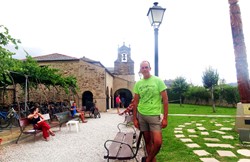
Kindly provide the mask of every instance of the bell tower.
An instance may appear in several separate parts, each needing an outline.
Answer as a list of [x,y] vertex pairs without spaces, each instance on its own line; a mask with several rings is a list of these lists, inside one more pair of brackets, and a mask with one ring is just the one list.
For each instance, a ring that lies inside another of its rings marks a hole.
[[125,46],[125,43],[122,43],[124,44],[120,47],[118,47],[118,55],[116,61],[114,63],[114,74],[119,77],[125,79],[129,81],[133,81],[135,80],[134,67],[134,62],[131,58],[131,49],[129,45],[129,47]]

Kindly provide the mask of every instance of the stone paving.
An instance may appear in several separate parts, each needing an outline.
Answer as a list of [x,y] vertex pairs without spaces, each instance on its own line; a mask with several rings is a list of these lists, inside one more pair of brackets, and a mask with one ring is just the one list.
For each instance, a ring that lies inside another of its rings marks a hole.
[[[212,119],[209,124],[215,125],[216,130],[209,130],[206,128],[204,123],[208,121],[202,120],[194,121],[183,123],[174,128],[174,133],[176,138],[181,141],[185,145],[193,150],[194,155],[200,156],[200,161],[205,162],[219,162],[219,160],[215,158],[219,156],[222,157],[233,158],[238,157],[238,162],[250,162],[250,147],[241,147],[237,150],[230,142],[230,140],[238,140],[238,137],[233,136],[228,132],[233,131],[232,127],[236,124],[232,120],[226,119],[221,123],[217,123],[216,119]],[[199,143],[195,143],[195,139],[197,139],[200,138],[203,140],[203,144],[207,147],[202,146],[202,148]],[[211,148],[216,149],[215,154],[208,150]],[[5,135],[4,132],[0,132],[0,135]],[[15,135],[15,131],[14,131],[10,134]],[[215,137],[212,135],[214,134],[218,135]],[[226,142],[220,142],[222,141],[227,141]]]
[[[232,127],[226,127],[221,123],[217,123],[216,120],[211,120],[210,124],[212,124],[218,129],[214,130],[208,130],[204,127],[202,123],[207,121],[203,120],[199,120],[201,121],[193,121],[188,123],[184,123],[180,125],[174,129],[175,137],[181,141],[188,147],[192,149],[193,149],[194,154],[195,154],[201,158],[199,159],[203,162],[219,162],[219,160],[215,158],[217,157],[215,156],[228,157],[237,157],[237,153],[238,154],[243,156],[240,156],[245,158],[239,158],[238,162],[250,162],[250,150],[248,146],[248,148],[240,149],[236,150],[236,152],[232,152],[235,147],[230,144],[230,140],[234,140],[236,138],[231,135],[227,133],[230,131],[234,131]],[[205,146],[207,146],[207,150],[201,148],[199,144],[194,142],[195,137],[196,138],[202,138],[204,141]],[[220,139],[211,136],[209,135],[213,133],[218,134],[223,140],[224,141],[229,141],[226,143],[222,143]],[[215,148],[216,150],[216,154],[218,155],[213,155],[209,152],[209,148]],[[227,123],[228,123],[233,121],[227,120],[226,120],[222,122]],[[230,126],[234,126],[234,123],[230,123]],[[229,150],[231,149],[232,151]]]
[[[3,130],[0,134],[0,138],[4,137],[4,140],[0,146],[0,162],[48,162],[81,162],[79,161],[88,162],[104,162],[108,161],[102,157],[107,153],[104,147],[104,142],[109,139],[113,139],[115,135],[118,131],[117,126],[118,123],[122,123],[124,120],[124,116],[117,115],[116,109],[108,111],[107,113],[101,113],[101,118],[93,119],[95,118],[86,118],[87,123],[80,123],[80,131],[76,133],[75,129],[69,130],[64,124],[59,132],[59,127],[51,128],[55,131],[56,135],[55,137],[51,137],[49,141],[45,142],[42,137],[42,134],[38,135],[35,142],[33,136],[25,136],[24,134],[18,144],[14,143],[16,139],[16,135],[19,135],[19,131],[18,128],[13,128],[12,131],[8,130]],[[139,160],[146,155],[142,146],[137,155],[137,159]],[[123,131],[131,131],[131,127],[121,127]],[[126,162],[134,162],[137,160],[133,159]],[[10,136],[7,138],[4,136]]]

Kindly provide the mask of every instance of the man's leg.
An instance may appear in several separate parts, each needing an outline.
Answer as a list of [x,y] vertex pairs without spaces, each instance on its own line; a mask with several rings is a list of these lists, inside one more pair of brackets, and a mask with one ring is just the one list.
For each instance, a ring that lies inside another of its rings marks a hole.
[[152,132],[146,131],[147,132],[143,132],[143,136],[145,141],[147,154],[146,162],[156,162],[156,157],[155,159],[156,154],[159,152],[159,148],[157,152],[157,148],[156,150],[157,146],[154,145],[157,143],[154,143],[154,139],[153,134]]
[[147,156],[146,162],[156,162],[156,158],[155,158],[157,154],[160,150],[162,143],[162,133],[158,131],[153,131],[155,132],[143,132],[143,134],[146,146]]
[[86,123],[88,121],[85,121],[85,116],[83,112],[80,113],[80,118],[82,122],[82,123]]
[[162,133],[159,131],[153,131],[150,133],[151,141],[151,145],[150,152],[148,152],[148,156],[146,160],[146,162],[156,162],[156,156],[160,150],[162,143]]
[[[150,116],[144,116],[139,113],[138,112],[138,117],[140,125],[140,129],[143,133],[143,136],[145,141],[147,154],[146,162],[156,162],[156,158],[155,157],[159,151],[161,147],[162,143],[162,139],[161,124],[159,116],[152,117]],[[144,158],[143,160],[145,160]]]
[[120,103],[118,103],[117,106],[117,112],[119,115],[120,111]]
[[151,135],[149,131],[145,131],[144,130],[143,135],[145,142],[146,145],[147,157],[151,151],[152,143],[151,139]]

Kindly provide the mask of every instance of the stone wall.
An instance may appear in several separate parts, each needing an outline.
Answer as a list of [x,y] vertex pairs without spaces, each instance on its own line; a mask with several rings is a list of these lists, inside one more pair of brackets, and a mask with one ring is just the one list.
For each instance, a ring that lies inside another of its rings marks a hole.
[[136,82],[130,82],[122,78],[116,77],[114,79],[114,93],[118,90],[122,88],[126,87],[126,89],[128,89],[133,95],[133,87],[135,83]]
[[116,77],[121,78],[130,82],[134,82],[135,80],[135,79],[134,75],[115,75]]
[[0,89],[0,101],[1,105],[6,106],[10,104],[14,101],[14,89],[12,87],[14,86],[10,86],[5,90],[5,92],[3,88]]
[[[60,69],[60,71],[63,75],[68,76],[72,75],[76,77],[79,89],[77,91],[77,95],[75,96],[70,95],[70,97],[66,97],[71,99],[69,100],[75,100],[79,107],[81,107],[82,103],[82,94],[87,91],[90,91],[93,95],[93,99],[96,103],[97,108],[99,106],[102,111],[106,111],[106,107],[102,105],[106,105],[106,80],[107,76],[109,76],[103,67],[80,60],[78,61],[69,61],[47,62],[38,63],[41,65],[50,65],[51,68],[55,68]],[[58,97],[59,95],[60,100],[63,100],[62,96],[64,97],[66,96],[62,92],[58,92],[62,94],[57,94]],[[49,98],[53,98],[54,94],[49,93]],[[107,84],[111,86],[112,79],[109,79],[109,83]]]
[[113,107],[112,102],[111,103],[113,96],[113,89],[114,77],[108,73],[106,73],[106,96],[108,99],[108,104],[109,106],[107,107],[111,108]]
[[[29,89],[29,101],[38,102],[53,101],[57,102],[62,101],[75,101],[78,107],[82,107],[82,97],[84,92],[89,91],[93,94],[93,101],[96,102],[96,106],[102,111],[106,111],[107,107],[112,108],[113,107],[115,92],[120,89],[127,89],[132,92],[133,87],[134,83],[134,75],[120,75],[116,76],[110,73],[100,64],[98,62],[94,63],[90,63],[86,61],[80,59],[78,60],[56,61],[47,61],[37,62],[41,66],[49,66],[50,68],[54,68],[59,69],[59,73],[65,76],[75,76],[77,80],[78,87],[76,96],[71,92],[68,94],[66,94],[63,88],[57,87],[46,87],[39,83],[37,87]],[[17,86],[17,94],[19,102],[25,102],[25,97],[24,88]],[[9,98],[13,98],[13,94],[10,94]]]

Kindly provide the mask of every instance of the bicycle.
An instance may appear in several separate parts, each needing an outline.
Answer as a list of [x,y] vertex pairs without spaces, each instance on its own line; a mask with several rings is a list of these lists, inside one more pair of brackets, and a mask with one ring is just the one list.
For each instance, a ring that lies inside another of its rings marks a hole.
[[2,111],[0,111],[0,128],[6,128],[10,125],[19,126],[18,119],[19,121],[19,117],[18,115],[14,109],[13,106],[8,112]]
[[98,118],[96,117],[101,118],[101,115],[98,108],[97,108],[94,104],[92,108],[91,106],[90,112],[92,113],[91,117],[93,114],[94,118]]

